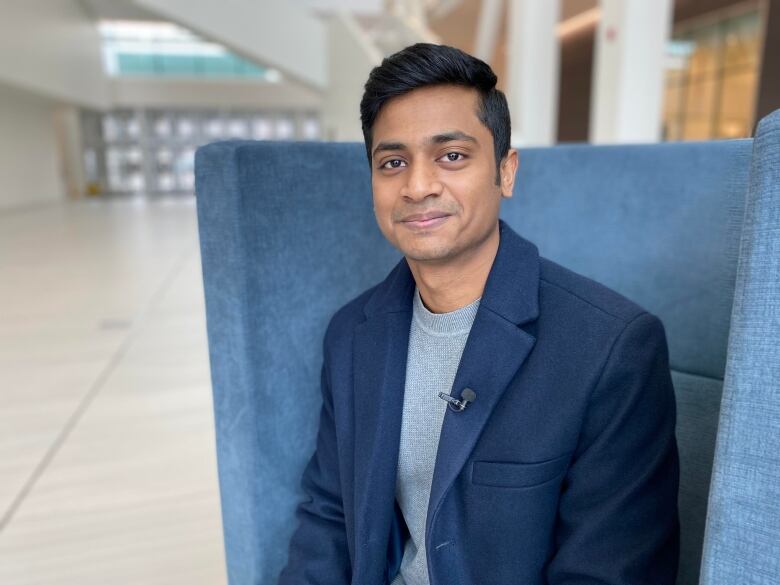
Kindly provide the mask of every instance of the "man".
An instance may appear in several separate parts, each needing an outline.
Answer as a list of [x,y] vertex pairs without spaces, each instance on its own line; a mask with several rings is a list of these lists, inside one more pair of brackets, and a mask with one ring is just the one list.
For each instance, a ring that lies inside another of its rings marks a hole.
[[674,431],[675,407],[664,328],[658,318],[611,290],[539,256],[537,248],[498,219],[501,198],[511,196],[519,154],[509,147],[510,121],[505,96],[495,88],[496,77],[487,64],[451,47],[417,44],[387,58],[369,74],[360,112],[371,171],[375,216],[382,234],[405,255],[386,279],[337,311],[324,337],[323,404],[316,448],[301,481],[308,498],[297,509],[298,523],[279,584],[438,585],[533,585],[538,584],[673,585],[677,573],[679,538],[677,506],[678,460]]

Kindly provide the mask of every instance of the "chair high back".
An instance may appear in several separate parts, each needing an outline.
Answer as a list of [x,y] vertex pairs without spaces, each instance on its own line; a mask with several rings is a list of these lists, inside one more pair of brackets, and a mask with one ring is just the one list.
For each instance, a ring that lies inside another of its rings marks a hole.
[[621,292],[662,319],[667,335],[673,380],[678,408],[677,435],[680,458],[680,485],[681,559],[678,584],[695,585],[698,581],[709,486],[726,359],[730,315],[734,292],[745,193],[750,165],[751,140],[719,142],[597,147],[573,146],[533,150],[522,154],[518,191],[502,210],[507,221],[540,247],[540,254]]
[[[731,567],[729,544],[731,522],[729,497],[754,467],[748,458],[760,437],[755,434],[737,449],[731,446],[740,429],[757,416],[762,430],[777,430],[777,420],[753,411],[754,403],[719,416],[721,397],[737,387],[744,402],[758,395],[778,413],[780,373],[778,300],[763,309],[774,321],[767,325],[751,313],[750,302],[764,290],[779,292],[780,274],[760,253],[777,254],[780,237],[780,199],[775,182],[748,184],[749,172],[778,174],[780,117],[777,112],[763,123],[754,145],[752,140],[636,146],[565,146],[520,150],[520,171],[513,198],[503,202],[502,217],[522,235],[537,244],[542,255],[618,290],[661,318],[666,328],[678,406],[678,440],[681,458],[681,585],[698,584],[713,457],[719,417],[730,425],[719,440],[714,489],[720,498],[709,513],[719,523],[708,529],[706,585],[738,582],[718,579],[715,568]],[[214,401],[218,460],[228,575],[231,583],[272,585],[285,562],[295,506],[301,499],[299,479],[314,446],[320,404],[319,373],[322,361],[322,335],[334,310],[384,277],[401,256],[383,238],[373,217],[369,169],[362,144],[228,141],[202,147],[196,155],[196,184]],[[780,542],[780,510],[765,498],[778,492],[765,488],[755,510],[770,509],[764,528]],[[751,346],[760,343],[776,386],[751,369]],[[764,454],[763,471],[777,474],[779,448]],[[760,537],[755,534],[744,541],[758,549]],[[747,203],[749,232],[742,228],[747,192]],[[753,517],[740,516],[745,531]],[[769,190],[773,199],[755,204]],[[770,545],[756,554],[779,552]],[[736,282],[739,298],[732,316]],[[724,398],[730,409],[740,406]],[[770,445],[778,447],[777,431]]]

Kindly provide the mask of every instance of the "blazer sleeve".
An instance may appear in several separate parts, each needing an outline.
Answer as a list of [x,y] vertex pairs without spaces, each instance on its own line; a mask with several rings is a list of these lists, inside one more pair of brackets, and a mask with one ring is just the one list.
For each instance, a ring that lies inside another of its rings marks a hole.
[[679,478],[678,452],[675,435],[676,405],[668,361],[668,352],[664,328],[660,319],[645,311],[628,323],[615,341],[591,396],[577,448],[563,485],[556,526],[556,551],[547,567],[548,585],[598,584],[603,585],[675,585],[679,554],[679,527],[677,503]]
[[329,376],[326,341],[324,345],[324,360],[321,372],[322,405],[315,450],[304,471],[301,482],[305,497],[296,510],[297,527],[289,544],[287,564],[280,574],[278,585],[349,585],[351,578],[351,569],[341,494],[333,402]]

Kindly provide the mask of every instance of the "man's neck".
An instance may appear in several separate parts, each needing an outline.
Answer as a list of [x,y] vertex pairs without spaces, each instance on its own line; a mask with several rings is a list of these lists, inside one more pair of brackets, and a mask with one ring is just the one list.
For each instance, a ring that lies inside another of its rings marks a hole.
[[469,250],[449,263],[443,264],[434,264],[407,259],[422,300],[427,309],[434,313],[442,313],[454,311],[471,303],[482,296],[486,282],[498,249],[499,241],[499,231],[497,227],[482,244],[473,250]]

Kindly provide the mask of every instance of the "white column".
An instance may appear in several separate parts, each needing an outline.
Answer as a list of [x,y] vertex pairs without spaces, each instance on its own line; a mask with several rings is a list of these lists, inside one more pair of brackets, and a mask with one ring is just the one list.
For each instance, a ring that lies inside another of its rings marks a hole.
[[328,72],[329,84],[323,96],[322,111],[323,139],[337,141],[363,141],[360,117],[360,102],[362,98],[363,88],[372,68],[381,63],[382,55],[358,24],[354,14],[344,11],[337,11],[326,20],[328,27]]
[[600,0],[601,15],[597,30],[594,60],[590,124],[590,140],[595,143],[630,143],[659,141],[661,134],[664,74],[666,47],[670,35],[673,0]]
[[560,12],[560,0],[509,0],[509,10],[507,57],[507,71],[508,75],[507,94],[512,120],[512,145],[550,145],[556,141],[557,127],[560,52],[556,31]]
[[493,59],[498,38],[504,0],[482,0],[477,27],[474,55],[478,58],[490,63]]

